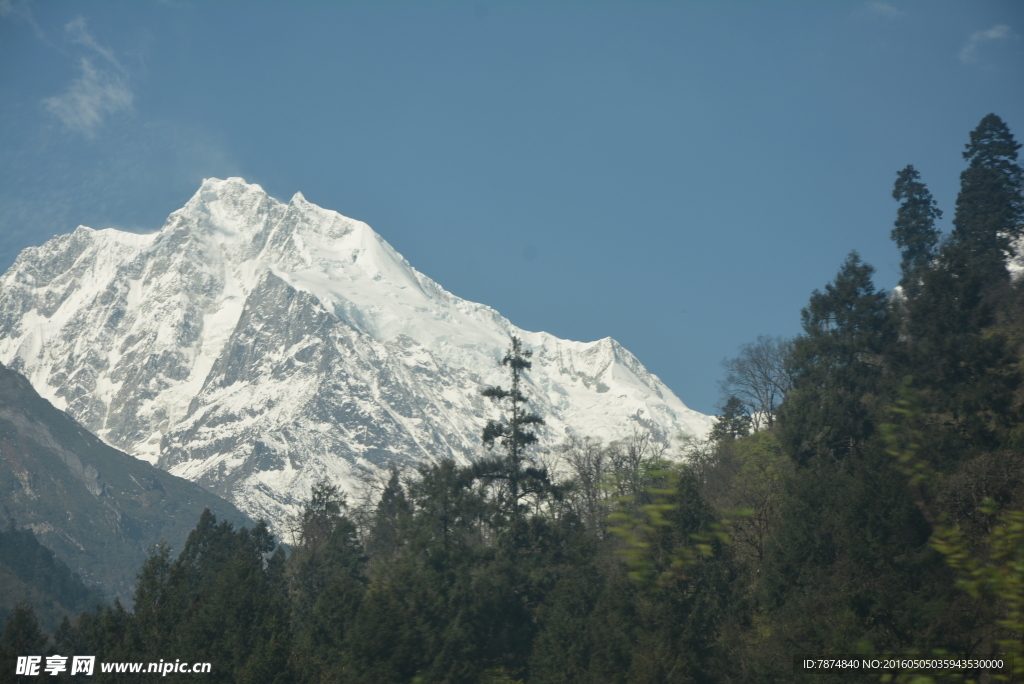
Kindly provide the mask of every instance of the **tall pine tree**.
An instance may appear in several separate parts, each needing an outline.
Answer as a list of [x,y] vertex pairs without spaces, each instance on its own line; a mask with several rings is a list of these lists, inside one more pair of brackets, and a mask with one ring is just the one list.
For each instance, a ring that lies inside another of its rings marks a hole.
[[526,409],[527,399],[521,389],[524,372],[533,367],[530,358],[533,352],[523,348],[521,340],[513,335],[509,349],[501,363],[509,369],[511,387],[507,390],[499,386],[485,388],[481,393],[497,403],[506,405],[504,421],[489,420],[482,433],[482,441],[490,449],[499,440],[505,451],[504,458],[481,464],[478,474],[486,480],[502,480],[507,487],[504,507],[514,521],[520,518],[520,502],[523,497],[544,492],[549,483],[546,471],[531,466],[526,447],[537,442],[537,437],[530,427],[544,424],[544,419]]
[[908,303],[905,331],[908,344],[899,375],[913,375],[915,389],[922,391],[922,406],[937,424],[951,429],[930,430],[926,436],[937,441],[928,445],[928,453],[959,459],[974,449],[994,446],[999,426],[1016,420],[1013,394],[1019,382],[1018,360],[1006,336],[993,328],[998,307],[1008,294],[1009,282],[1006,259],[1024,229],[1024,200],[1021,195],[1024,174],[1016,162],[1019,146],[1001,118],[990,113],[972,133],[963,155],[969,164],[962,174],[952,234],[942,247],[936,260],[921,272],[920,295]]
[[1019,237],[1024,229],[1024,199],[1021,194],[1024,173],[1017,163],[1017,152],[1021,147],[1000,117],[989,113],[972,133],[963,155],[969,166],[961,173],[961,188],[957,199],[952,238],[957,247],[963,251],[967,268],[981,274],[987,286],[1007,280],[1005,256],[1012,253],[1014,240]]
[[782,440],[796,463],[803,464],[814,454],[825,455],[838,459],[856,453],[860,445],[874,433],[872,402],[883,374],[885,352],[897,338],[889,314],[887,293],[875,289],[872,281],[873,267],[861,261],[856,252],[851,252],[833,282],[827,285],[824,292],[814,291],[808,306],[802,312],[804,334],[794,341],[792,353],[793,387],[781,408]]
[[901,202],[891,237],[899,247],[902,257],[900,286],[908,297],[915,297],[920,288],[919,282],[922,270],[934,260],[939,239],[939,233],[934,224],[936,219],[941,218],[942,213],[926,186],[920,180],[920,175],[911,164],[898,173],[893,193],[894,199]]
[[371,521],[366,547],[368,555],[372,558],[379,557],[384,564],[399,552],[411,525],[412,511],[399,477],[400,473],[397,467],[391,466],[389,479],[383,491]]

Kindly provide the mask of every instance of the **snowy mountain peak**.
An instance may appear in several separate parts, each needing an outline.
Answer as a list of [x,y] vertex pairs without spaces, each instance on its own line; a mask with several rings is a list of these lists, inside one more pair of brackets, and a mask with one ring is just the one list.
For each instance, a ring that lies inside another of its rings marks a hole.
[[285,205],[241,178],[211,179],[155,233],[146,235],[82,228],[24,252],[0,281],[0,361],[27,375],[37,391],[115,446],[222,493],[249,514],[277,521],[293,512],[313,481],[325,475],[349,483],[357,470],[443,457],[472,458],[479,449],[479,432],[494,410],[480,395],[480,387],[505,381],[499,362],[512,334],[521,337],[535,353],[528,389],[533,408],[545,417],[544,443],[552,447],[571,434],[613,439],[627,437],[638,425],[671,438],[679,433],[706,434],[712,419],[690,410],[631,354],[610,338],[583,344],[519,329],[491,308],[457,298],[416,270],[368,225],[310,203],[299,192]]
[[224,180],[207,178],[199,189],[179,212],[187,215],[208,217],[208,224],[237,222],[241,225],[247,224],[246,219],[258,217],[271,206],[272,200],[258,184],[246,184],[241,178],[231,178]]

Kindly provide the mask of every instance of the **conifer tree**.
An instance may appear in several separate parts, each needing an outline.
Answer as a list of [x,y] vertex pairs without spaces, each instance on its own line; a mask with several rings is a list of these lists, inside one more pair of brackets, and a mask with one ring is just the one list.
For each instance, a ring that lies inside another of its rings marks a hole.
[[343,521],[352,526],[342,514],[345,504],[344,496],[337,487],[324,478],[313,484],[310,500],[306,504],[298,520],[295,534],[296,548],[288,562],[288,572],[293,611],[293,622],[298,627],[308,618],[319,596],[329,581],[329,576],[326,561],[333,533]]
[[939,239],[939,233],[935,226],[935,220],[941,218],[942,213],[926,186],[920,180],[920,174],[911,164],[898,172],[892,198],[901,202],[891,239],[899,246],[902,256],[900,285],[908,297],[915,297],[919,290],[919,282],[922,270],[934,260]]
[[989,285],[1006,280],[1005,256],[1012,253],[1014,240],[1024,231],[1024,198],[1021,193],[1024,183],[1024,173],[1017,163],[1017,152],[1021,147],[1000,117],[989,113],[972,133],[963,155],[969,166],[961,173],[961,188],[957,199],[952,238],[958,248],[965,252],[968,268],[982,274],[984,282]]
[[[363,571],[366,559],[356,533],[356,528],[346,515],[338,514],[329,535],[313,553],[304,547],[297,548],[293,559],[301,563],[293,577],[295,615],[304,604],[311,606],[303,618],[297,621],[293,662],[302,681],[337,681],[339,672],[344,666],[350,630],[366,590],[366,582]],[[330,485],[320,488],[330,494]],[[326,496],[327,501],[338,501],[333,496]]]
[[861,261],[856,252],[851,252],[833,282],[827,285],[824,292],[814,291],[808,306],[802,312],[804,334],[795,340],[792,353],[793,387],[782,407],[782,440],[796,463],[803,464],[814,454],[828,454],[836,458],[856,452],[859,445],[874,433],[869,402],[864,401],[876,391],[883,374],[884,354],[897,337],[889,314],[887,293],[875,289],[872,279],[873,267]]
[[712,441],[731,441],[749,435],[751,426],[751,417],[747,414],[743,402],[735,396],[730,396],[721,408],[722,413],[713,427],[709,436]]
[[501,363],[509,369],[511,388],[506,390],[499,386],[485,388],[481,393],[496,403],[504,403],[506,407],[504,421],[489,420],[482,433],[482,441],[490,449],[499,440],[506,453],[504,459],[486,464],[480,470],[480,475],[486,479],[501,479],[508,485],[507,507],[514,520],[520,516],[519,501],[529,494],[542,492],[548,483],[547,471],[523,465],[530,461],[525,448],[537,442],[537,435],[530,430],[531,426],[544,425],[544,419],[526,409],[527,399],[521,390],[523,374],[533,366],[530,360],[533,351],[524,349],[520,339],[513,335],[509,349]]
[[169,578],[172,562],[170,556],[170,546],[162,540],[150,550],[150,556],[141,568],[134,594],[134,610],[133,631],[143,642],[158,650],[163,647],[168,626],[176,624],[180,618],[186,604],[186,597],[169,585]]
[[1021,195],[1024,174],[1017,162],[1018,145],[1004,122],[997,115],[989,114],[972,133],[963,155],[969,166],[962,172],[953,230],[933,264],[922,272],[919,296],[908,303],[906,327],[908,345],[900,375],[913,375],[915,388],[923,391],[922,405],[930,414],[945,416],[942,423],[954,429],[929,431],[926,435],[943,443],[929,446],[929,453],[959,459],[975,448],[994,446],[997,425],[1017,420],[1013,396],[1019,381],[1018,358],[1008,337],[991,327],[996,323],[996,311],[1009,293],[1006,259],[1024,229],[1024,200]]
[[17,658],[23,656],[38,656],[43,654],[43,648],[48,640],[46,635],[41,631],[34,611],[27,601],[23,601],[14,607],[4,626],[0,646],[0,665],[5,669],[0,674],[0,681],[7,682],[27,678],[15,676],[15,663]]
[[367,551],[371,558],[381,557],[383,563],[397,553],[404,541],[412,515],[412,511],[399,478],[399,470],[392,466],[388,482],[383,491],[370,524],[369,536],[366,545]]
[[498,477],[500,468],[496,463],[478,464],[478,468],[461,468],[451,459],[443,459],[437,463],[425,464],[418,468],[419,480],[410,484],[410,498],[415,504],[416,511],[412,541],[417,550],[444,563],[465,561],[468,541],[475,520],[480,516],[485,502],[471,489],[477,470],[482,468]]

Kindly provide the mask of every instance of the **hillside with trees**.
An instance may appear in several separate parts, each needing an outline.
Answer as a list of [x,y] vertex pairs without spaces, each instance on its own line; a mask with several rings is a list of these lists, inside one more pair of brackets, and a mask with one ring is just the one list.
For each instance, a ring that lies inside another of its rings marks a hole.
[[[1024,230],[1024,184],[1015,139],[1000,118],[989,114],[970,135],[951,234],[943,238],[935,226],[940,210],[914,166],[898,171],[893,194],[898,206],[892,235],[903,256],[900,288],[893,294],[875,287],[872,268],[853,251],[802,311],[803,332],[792,341],[761,337],[725,363],[723,412],[708,442],[690,442],[678,453],[642,432],[622,444],[575,439],[542,463],[531,427],[544,419],[530,410],[520,380],[531,368],[529,352],[514,338],[504,360],[511,386],[484,389],[497,414],[481,432],[490,456],[470,465],[445,460],[405,472],[395,468],[378,488],[347,499],[331,481],[317,483],[284,548],[263,524],[239,529],[206,512],[178,554],[158,545],[141,569],[131,611],[117,601],[65,621],[44,644],[25,610],[7,622],[1,682],[13,675],[12,653],[93,654],[100,661],[154,661],[179,658],[213,663],[208,682],[666,683],[675,682],[1024,681],[1024,382],[1024,285],[1006,269]],[[794,673],[794,658],[900,655],[1015,659],[1004,671]]]

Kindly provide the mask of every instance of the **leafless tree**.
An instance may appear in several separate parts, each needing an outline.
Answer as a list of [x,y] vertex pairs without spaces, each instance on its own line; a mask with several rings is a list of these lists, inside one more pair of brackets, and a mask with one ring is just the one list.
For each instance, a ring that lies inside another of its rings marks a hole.
[[610,450],[597,439],[589,437],[575,438],[570,438],[563,446],[562,456],[569,469],[577,502],[576,507],[579,515],[593,532],[600,534],[604,525],[609,497],[609,493],[604,486],[604,479],[610,468]]
[[635,427],[631,437],[623,442],[612,443],[609,448],[610,464],[618,484],[619,494],[623,496],[638,496],[644,494],[647,486],[648,464],[664,458],[669,448],[668,444],[649,431]]
[[563,484],[566,488],[567,503],[595,534],[602,536],[608,514],[613,510],[618,497],[630,497],[642,504],[647,494],[652,466],[665,457],[670,446],[654,434],[637,426],[630,438],[606,444],[597,439],[588,437],[568,439],[560,449],[560,456],[569,477]]
[[681,449],[681,455],[705,488],[707,487],[709,474],[717,464],[717,446],[714,440],[709,439],[699,440],[690,438],[686,439]]
[[723,360],[722,364],[727,372],[725,380],[720,383],[723,396],[735,396],[742,402],[749,412],[755,431],[773,427],[776,415],[782,400],[791,387],[791,375],[787,366],[792,341],[782,338],[761,335],[755,342],[742,345],[738,357]]

